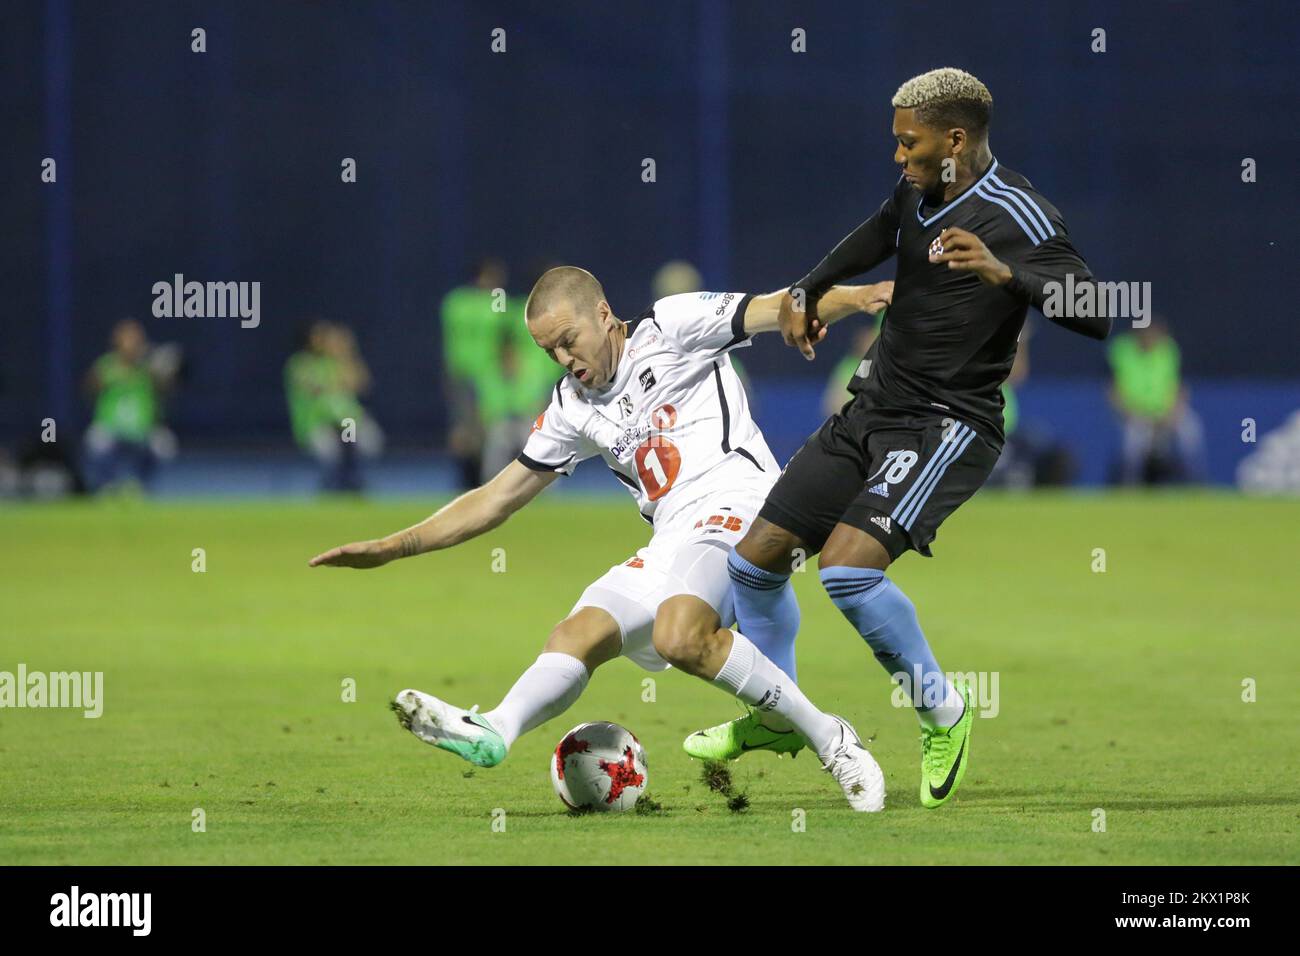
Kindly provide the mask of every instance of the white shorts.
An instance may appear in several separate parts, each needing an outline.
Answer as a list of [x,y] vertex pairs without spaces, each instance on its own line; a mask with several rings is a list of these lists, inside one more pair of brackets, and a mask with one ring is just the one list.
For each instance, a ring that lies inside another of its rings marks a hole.
[[671,526],[656,531],[649,543],[627,561],[613,567],[585,590],[570,614],[583,607],[598,607],[611,615],[618,624],[622,638],[622,654],[646,670],[661,671],[671,666],[655,652],[652,641],[654,619],[661,603],[674,595],[690,594],[698,597],[716,610],[724,627],[735,623],[731,585],[727,564],[731,551],[748,530],[763,503],[762,496],[724,494],[707,497],[675,519]]

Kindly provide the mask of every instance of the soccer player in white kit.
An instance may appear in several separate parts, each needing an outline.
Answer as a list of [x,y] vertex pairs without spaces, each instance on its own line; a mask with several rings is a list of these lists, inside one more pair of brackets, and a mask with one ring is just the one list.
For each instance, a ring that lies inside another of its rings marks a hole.
[[[595,276],[573,266],[545,272],[530,294],[524,313],[531,336],[568,374],[556,384],[550,404],[538,418],[521,455],[484,485],[467,493],[415,526],[380,539],[344,545],[312,558],[309,564],[365,568],[455,545],[494,528],[582,460],[599,456],[631,493],[654,534],[647,546],[588,586],[567,618],[554,628],[541,656],[522,675],[495,709],[482,713],[465,710],[414,689],[400,692],[394,704],[403,726],[425,741],[485,768],[502,762],[515,738],[571,707],[598,666],[621,655],[654,672],[673,666],[723,688],[775,721],[784,721],[807,741],[857,811],[879,811],[884,803],[884,775],[847,721],[816,709],[795,683],[748,639],[734,630],[728,555],[756,516],[780,470],[748,410],[747,398],[728,355],[758,332],[778,330],[778,307],[785,294],[689,293],[658,300],[648,312],[626,323],[615,317]],[[890,302],[892,282],[836,287],[819,301],[819,316],[826,325],[857,311],[877,312]]]

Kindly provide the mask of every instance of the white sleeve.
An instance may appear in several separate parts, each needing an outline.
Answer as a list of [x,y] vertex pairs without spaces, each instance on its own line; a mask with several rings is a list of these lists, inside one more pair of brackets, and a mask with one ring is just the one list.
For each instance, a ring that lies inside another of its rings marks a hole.
[[675,295],[658,300],[654,306],[655,317],[663,331],[685,351],[718,354],[751,344],[751,338],[744,330],[745,312],[752,296],[746,293],[730,292],[726,293],[700,292]]
[[[565,475],[571,475],[578,462],[597,454],[597,449],[579,433],[566,416],[564,408],[565,396],[563,379],[554,388],[550,404],[537,418],[521,452],[516,460],[532,470],[554,472]],[[570,394],[568,399],[573,402],[577,398]]]

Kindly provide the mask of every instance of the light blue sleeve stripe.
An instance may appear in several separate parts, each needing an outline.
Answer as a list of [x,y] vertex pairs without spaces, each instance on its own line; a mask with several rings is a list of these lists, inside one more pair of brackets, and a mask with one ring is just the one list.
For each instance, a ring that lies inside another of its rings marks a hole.
[[990,194],[996,195],[1016,205],[1034,228],[1040,239],[1045,240],[1049,237],[1046,232],[1022,199],[1008,190],[995,187],[991,182],[982,187]]
[[1018,188],[1008,186],[996,176],[990,176],[992,182],[1003,189],[1018,195],[1036,212],[1047,232],[1048,237],[1057,235],[1049,219],[1035,200]]
[[979,192],[981,198],[998,205],[1005,209],[1022,229],[1030,240],[1033,245],[1037,246],[1040,242],[1039,238],[1014,208],[1007,202],[991,193],[986,192],[981,188]]

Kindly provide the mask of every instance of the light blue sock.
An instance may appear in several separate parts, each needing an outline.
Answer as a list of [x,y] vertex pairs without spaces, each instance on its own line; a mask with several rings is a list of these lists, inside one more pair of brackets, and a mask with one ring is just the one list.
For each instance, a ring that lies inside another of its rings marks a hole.
[[946,727],[959,720],[965,706],[943,674],[920,628],[914,606],[904,593],[877,568],[831,567],[820,570],[820,578],[831,599],[871,648],[876,658],[886,670],[909,693],[921,721]]
[[733,584],[734,606],[738,629],[769,659],[797,683],[794,645],[800,622],[800,611],[788,574],[779,574],[759,568],[733,551],[728,558],[728,569]]

